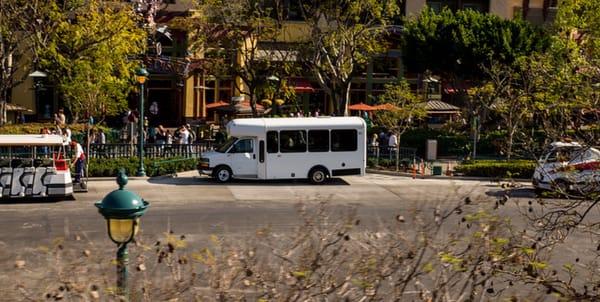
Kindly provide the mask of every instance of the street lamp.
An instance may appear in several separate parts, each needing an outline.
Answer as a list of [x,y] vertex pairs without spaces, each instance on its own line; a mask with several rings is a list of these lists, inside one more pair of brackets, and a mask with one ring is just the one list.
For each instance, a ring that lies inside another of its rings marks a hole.
[[103,215],[107,222],[108,235],[113,242],[117,244],[118,248],[117,255],[117,286],[118,294],[128,298],[127,273],[128,256],[127,245],[134,237],[138,231],[141,217],[149,207],[149,203],[145,201],[138,195],[124,188],[127,183],[128,179],[123,170],[118,172],[117,181],[119,189],[113,191],[106,195],[102,201],[95,203],[99,213]]
[[136,72],[136,80],[140,84],[140,88],[139,113],[139,138],[138,147],[139,165],[136,176],[146,176],[144,165],[144,85],[146,81],[149,74],[145,68],[141,67]]

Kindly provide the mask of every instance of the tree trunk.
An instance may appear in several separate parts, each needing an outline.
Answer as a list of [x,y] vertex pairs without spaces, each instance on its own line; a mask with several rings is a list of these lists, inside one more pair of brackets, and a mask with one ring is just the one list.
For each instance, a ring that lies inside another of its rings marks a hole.
[[7,121],[7,117],[6,106],[7,102],[5,101],[0,101],[0,126],[1,126],[5,125]]
[[399,171],[399,152],[401,137],[401,132],[398,132],[397,137],[396,155],[395,153],[396,160],[395,167],[396,171]]
[[507,147],[507,159],[510,160],[512,156],[513,140],[515,130],[511,127],[512,128],[508,130]]
[[349,116],[348,105],[350,98],[350,94],[351,82],[349,82],[345,85],[344,89],[343,94],[341,101],[340,107],[341,115],[345,116]]

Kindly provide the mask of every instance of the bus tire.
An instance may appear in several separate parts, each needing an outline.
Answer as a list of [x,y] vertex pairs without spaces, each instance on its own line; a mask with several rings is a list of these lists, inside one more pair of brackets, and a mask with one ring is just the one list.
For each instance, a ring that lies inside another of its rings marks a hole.
[[221,183],[225,183],[229,182],[232,178],[232,172],[230,168],[226,166],[217,166],[214,171],[213,176],[217,181]]
[[318,167],[313,167],[310,171],[308,177],[309,177],[309,181],[313,184],[323,184],[328,180],[329,176],[327,169],[321,166],[316,166]]

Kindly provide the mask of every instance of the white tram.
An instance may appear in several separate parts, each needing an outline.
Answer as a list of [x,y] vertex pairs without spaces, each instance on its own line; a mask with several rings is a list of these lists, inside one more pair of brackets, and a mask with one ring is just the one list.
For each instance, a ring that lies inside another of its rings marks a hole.
[[73,187],[71,175],[69,168],[69,161],[66,157],[65,148],[67,144],[60,135],[38,134],[34,135],[0,135],[0,199],[20,199],[29,200],[48,197],[57,198],[73,198]]

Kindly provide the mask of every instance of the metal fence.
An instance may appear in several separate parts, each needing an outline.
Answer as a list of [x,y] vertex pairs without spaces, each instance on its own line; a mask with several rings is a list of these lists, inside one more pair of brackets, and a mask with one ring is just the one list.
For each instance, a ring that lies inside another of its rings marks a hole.
[[385,146],[384,147],[376,146],[368,146],[367,151],[368,149],[368,157],[374,158],[378,161],[381,159],[385,159],[395,161],[396,157],[396,153],[398,153],[398,158],[402,161],[407,161],[412,162],[418,159],[416,155],[418,149],[414,148],[409,148],[403,147],[397,148]]
[[[201,142],[190,144],[144,144],[144,153],[145,157],[152,158],[189,157],[199,157],[202,153],[212,149],[213,145],[211,141],[201,141]],[[117,144],[90,144],[90,151],[85,153],[91,158],[116,158],[137,156],[139,145],[119,143]]]

